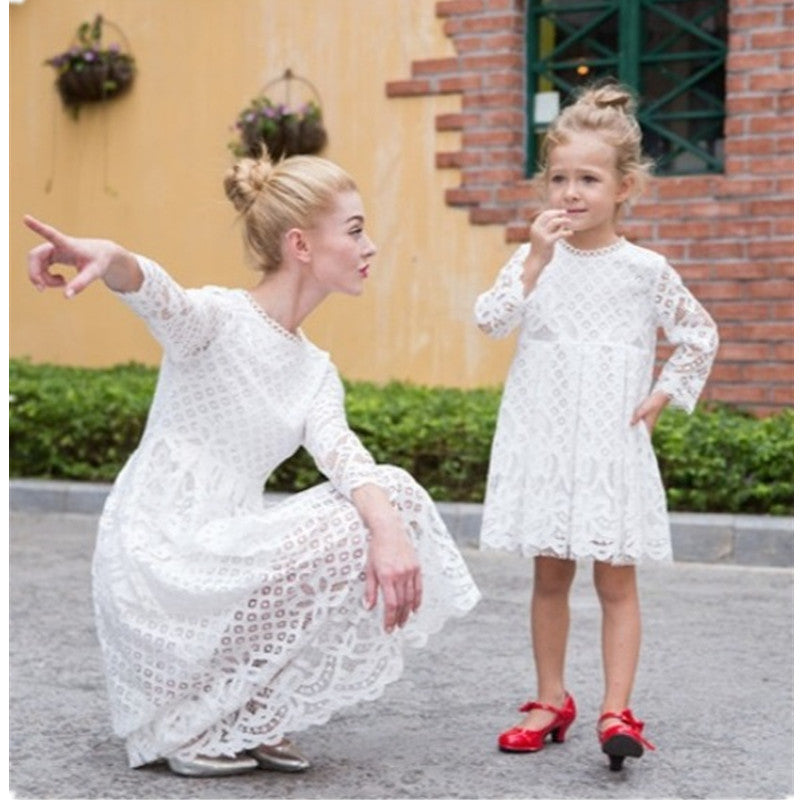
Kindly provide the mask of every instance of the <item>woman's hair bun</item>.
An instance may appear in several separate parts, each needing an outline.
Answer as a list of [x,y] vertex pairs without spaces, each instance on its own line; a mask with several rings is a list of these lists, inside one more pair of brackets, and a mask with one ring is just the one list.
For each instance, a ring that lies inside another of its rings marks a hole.
[[243,213],[249,209],[266,184],[273,169],[271,161],[267,158],[242,158],[230,167],[224,178],[224,188],[227,196],[238,212]]

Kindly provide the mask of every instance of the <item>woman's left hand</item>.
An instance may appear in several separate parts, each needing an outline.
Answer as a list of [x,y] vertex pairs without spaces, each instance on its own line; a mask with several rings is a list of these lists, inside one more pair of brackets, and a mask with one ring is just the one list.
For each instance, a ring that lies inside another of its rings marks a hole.
[[400,514],[391,504],[388,497],[382,489],[375,485],[365,485],[353,490],[352,499],[370,532],[366,569],[365,606],[370,610],[376,606],[379,593],[383,594],[384,608],[384,628],[388,632],[405,625],[410,615],[420,607],[422,598],[422,578],[420,565],[414,546],[406,531]]
[[630,424],[634,426],[643,420],[651,436],[654,428],[661,413],[670,401],[670,396],[662,391],[655,391],[639,405],[635,411]]
[[377,604],[378,592],[382,592],[384,608],[384,628],[389,634],[397,627],[403,627],[412,613],[417,611],[420,606],[422,597],[422,583],[420,566],[415,550],[403,527],[401,523],[392,530],[373,531],[369,546],[366,570],[365,604],[370,610]]

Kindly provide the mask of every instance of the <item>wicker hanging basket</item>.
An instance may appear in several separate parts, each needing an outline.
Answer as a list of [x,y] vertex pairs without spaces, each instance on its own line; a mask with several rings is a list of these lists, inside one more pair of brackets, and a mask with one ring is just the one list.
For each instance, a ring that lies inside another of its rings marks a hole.
[[[84,23],[78,28],[74,42],[70,48],[62,53],[49,59],[45,63],[58,71],[56,86],[65,107],[76,117],[82,104],[106,101],[120,95],[129,89],[135,77],[135,62],[124,33],[115,25],[98,14],[92,23]],[[122,44],[115,42],[108,45],[103,44],[104,25],[113,28],[119,36]]]
[[[246,108],[241,111],[235,124],[239,139],[231,144],[231,148],[237,156],[260,157],[266,149],[272,162],[297,154],[317,154],[326,146],[328,138],[323,124],[321,99],[317,90],[311,82],[287,69],[282,75],[266,84]],[[291,87],[293,82],[300,82],[314,98],[292,108]],[[280,82],[284,83],[284,102],[276,102],[267,92]]]

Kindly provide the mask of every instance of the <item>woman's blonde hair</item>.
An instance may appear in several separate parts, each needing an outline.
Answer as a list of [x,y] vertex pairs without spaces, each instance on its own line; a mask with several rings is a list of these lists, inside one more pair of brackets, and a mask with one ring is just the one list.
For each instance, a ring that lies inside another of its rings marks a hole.
[[616,167],[621,178],[631,177],[633,181],[629,200],[633,199],[643,191],[652,170],[652,162],[642,154],[642,132],[635,115],[636,103],[633,93],[622,85],[614,83],[586,87],[579,93],[574,103],[563,109],[547,130],[540,152],[540,168],[535,180],[541,185],[548,168],[550,155],[554,147],[567,142],[574,133],[595,133],[616,150]]
[[277,271],[282,259],[282,235],[294,227],[303,228],[311,226],[319,215],[332,209],[337,194],[357,190],[355,182],[341,167],[323,158],[312,156],[292,156],[273,164],[266,153],[260,158],[242,158],[229,168],[224,178],[224,188],[227,196],[241,216],[244,224],[243,234],[248,255],[254,267],[266,273]]

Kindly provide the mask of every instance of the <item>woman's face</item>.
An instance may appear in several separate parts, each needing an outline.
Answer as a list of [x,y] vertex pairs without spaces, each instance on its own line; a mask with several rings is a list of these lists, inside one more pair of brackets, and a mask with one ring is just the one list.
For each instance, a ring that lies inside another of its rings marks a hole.
[[306,233],[310,256],[310,268],[315,279],[326,293],[341,292],[352,295],[359,295],[363,290],[363,283],[369,272],[369,260],[376,252],[375,246],[365,231],[365,221],[363,205],[360,195],[355,191],[346,191],[336,196],[333,208],[319,217],[317,221]]

